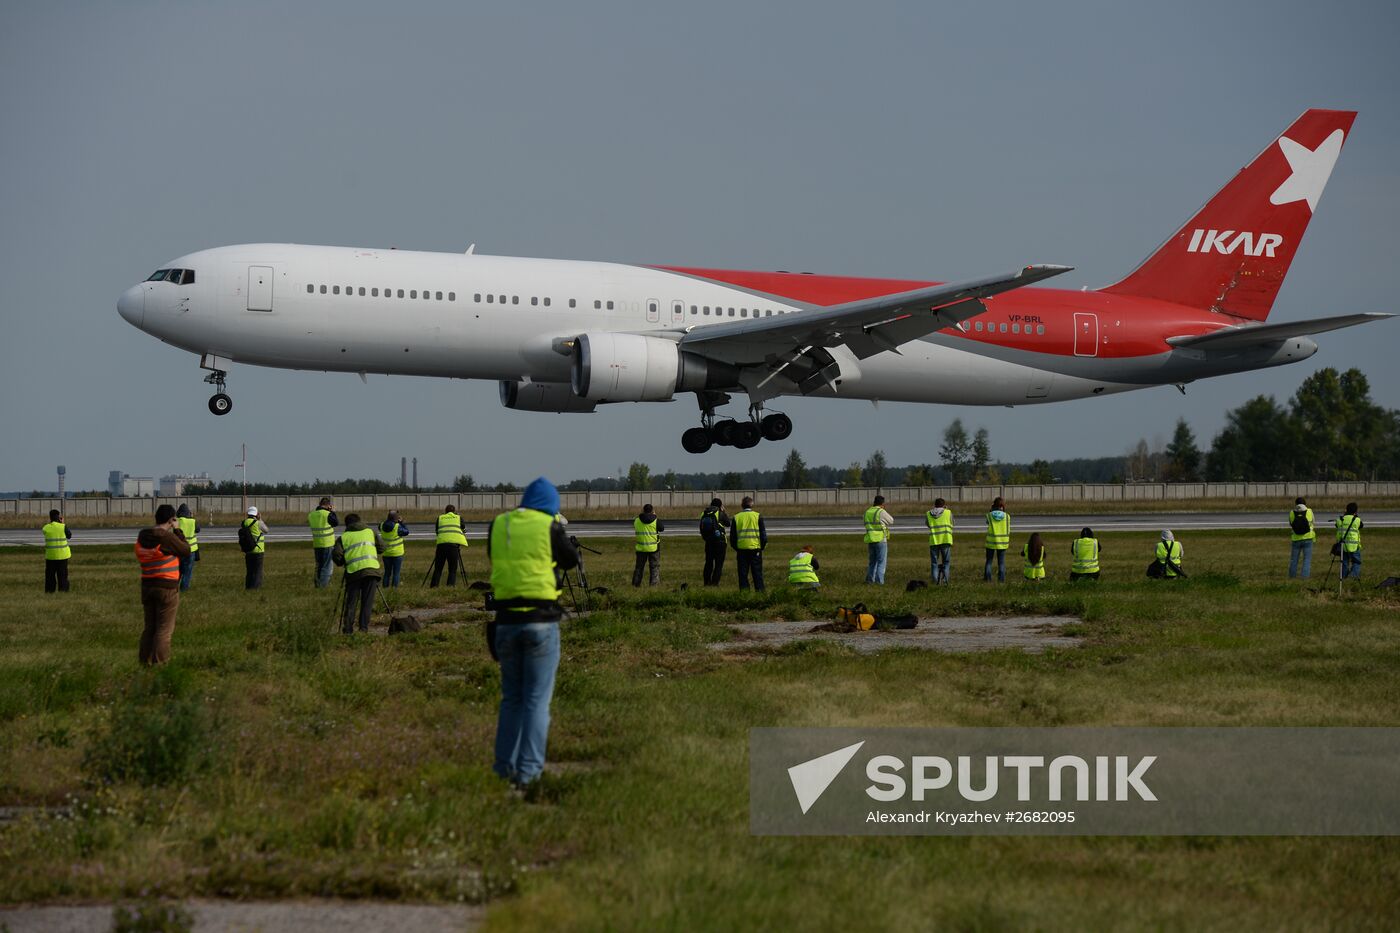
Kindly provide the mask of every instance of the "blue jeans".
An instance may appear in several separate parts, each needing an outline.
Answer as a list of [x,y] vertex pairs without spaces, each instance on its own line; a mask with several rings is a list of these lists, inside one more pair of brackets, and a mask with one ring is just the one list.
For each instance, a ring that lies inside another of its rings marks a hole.
[[992,569],[994,558],[997,568],[997,582],[1005,582],[1005,565],[1006,549],[995,549],[985,548],[984,581],[990,582],[992,578]]
[[951,544],[930,545],[931,576],[932,582],[936,584],[949,582],[951,559]]
[[[1292,578],[1300,575],[1304,580],[1309,578],[1314,539],[1291,541],[1291,549],[1288,576]],[[1301,558],[1301,568],[1299,566]]]
[[332,548],[314,548],[315,564],[315,587],[324,588],[328,586],[331,580],[333,572],[332,555]]
[[527,784],[538,778],[544,767],[549,721],[549,710],[560,654],[559,628],[557,623],[528,623],[524,624],[501,624],[496,627],[494,642],[500,666],[502,692],[495,743],[494,773],[514,783]]
[[885,581],[885,573],[887,565],[888,551],[888,540],[876,542],[868,542],[868,564],[865,582],[883,585]]
[[400,583],[404,555],[390,557],[383,557],[384,565],[383,587],[397,587]]
[[180,591],[186,591],[191,587],[193,572],[193,566],[195,562],[195,555],[193,552],[190,556],[179,559],[179,576],[178,587]]
[[1362,559],[1360,548],[1353,552],[1347,552],[1344,547],[1341,557],[1341,576],[1344,580],[1347,576],[1360,580]]

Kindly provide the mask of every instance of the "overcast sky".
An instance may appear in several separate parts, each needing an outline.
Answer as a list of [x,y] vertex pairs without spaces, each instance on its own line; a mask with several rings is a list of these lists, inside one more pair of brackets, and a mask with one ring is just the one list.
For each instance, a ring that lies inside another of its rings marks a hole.
[[1119,454],[1139,437],[1164,438],[1184,415],[1206,445],[1228,409],[1261,392],[1284,398],[1315,368],[1360,366],[1380,404],[1400,407],[1400,321],[1320,337],[1321,352],[1304,364],[1173,388],[1014,410],[815,400],[786,402],[797,428],[789,442],[689,456],[678,441],[697,416],[691,396],[670,404],[608,406],[596,415],[515,414],[500,408],[495,383],[293,372],[234,365],[232,415],[210,416],[197,359],[128,326],[114,311],[118,294],[175,256],[206,247],[267,240],[487,253],[956,280],[1044,261],[1077,266],[1056,285],[1096,287],[1120,278],[1308,106],[1361,111],[1270,320],[1400,308],[1393,276],[1400,209],[1400,8],[1390,2],[908,4],[710,3],[8,3],[0,7],[0,406],[0,489],[53,488],[55,464],[67,464],[70,488],[104,487],[109,469],[144,475],[191,471],[229,478],[246,440],[252,479],[291,480],[350,475],[397,479],[400,455],[419,458],[422,483],[445,482],[463,471],[489,482],[613,474],[634,459],[661,470],[776,468],[794,445],[812,463],[848,463],[882,447],[892,465],[936,460],[939,435],[954,415],[989,429],[997,459]]

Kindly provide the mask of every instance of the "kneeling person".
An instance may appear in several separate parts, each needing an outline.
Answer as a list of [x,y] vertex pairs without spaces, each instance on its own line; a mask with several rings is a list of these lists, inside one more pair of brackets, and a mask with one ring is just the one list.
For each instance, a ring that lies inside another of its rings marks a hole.
[[809,589],[815,589],[820,588],[820,582],[816,571],[819,570],[819,564],[814,555],[814,551],[812,545],[806,545],[789,561],[788,578],[788,583],[798,588]]
[[1070,580],[1087,579],[1097,580],[1100,574],[1099,557],[1101,552],[1099,544],[1090,527],[1083,527],[1079,537],[1071,543],[1072,566],[1071,567]]
[[377,529],[366,527],[358,514],[353,513],[346,516],[345,529],[331,551],[334,564],[344,567],[345,602],[341,626],[343,634],[353,633],[357,616],[360,632],[367,632],[382,574],[379,557],[386,548]]

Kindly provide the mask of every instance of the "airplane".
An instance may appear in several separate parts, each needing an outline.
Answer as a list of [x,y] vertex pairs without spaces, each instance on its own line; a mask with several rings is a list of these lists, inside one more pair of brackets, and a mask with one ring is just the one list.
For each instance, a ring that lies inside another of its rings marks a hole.
[[[694,392],[701,422],[681,435],[683,449],[698,455],[717,445],[746,449],[791,435],[792,419],[769,404],[789,395],[970,405],[1043,404],[1167,385],[1299,362],[1318,352],[1312,335],[1394,316],[1374,312],[1269,324],[1266,320],[1356,115],[1354,111],[1307,110],[1128,276],[1097,291],[1025,287],[1071,270],[1067,265],[1032,264],[1007,273],[953,283],[526,258],[448,253],[288,244],[239,245],[197,251],[171,261],[121,295],[116,308],[123,319],[165,342],[198,355],[215,392],[208,406],[218,416],[232,410],[225,379],[232,364],[365,374],[403,374],[498,381],[501,404],[519,412],[592,412],[603,403],[667,401]],[[747,395],[748,418],[718,418],[715,409]]]

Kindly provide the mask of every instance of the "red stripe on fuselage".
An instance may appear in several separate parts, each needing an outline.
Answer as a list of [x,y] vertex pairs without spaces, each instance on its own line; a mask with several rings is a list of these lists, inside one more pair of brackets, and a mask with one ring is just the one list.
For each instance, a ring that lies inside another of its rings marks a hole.
[[848,277],[785,272],[765,272],[659,266],[655,268],[809,304],[828,306],[943,284],[937,282]]
[[[949,327],[940,333],[980,343],[1054,355],[1123,358],[1152,355],[1170,351],[1166,337],[1208,333],[1224,326],[1248,322],[1231,317],[1151,299],[1114,295],[1101,292],[1027,287],[984,300],[988,312],[965,322],[966,334]],[[767,272],[664,266],[654,268],[801,303],[825,307],[943,284],[935,281],[882,279],[783,272]],[[1097,341],[1091,354],[1082,335],[1077,349],[1075,313],[1095,315]],[[1045,334],[1036,332],[1043,324]]]

